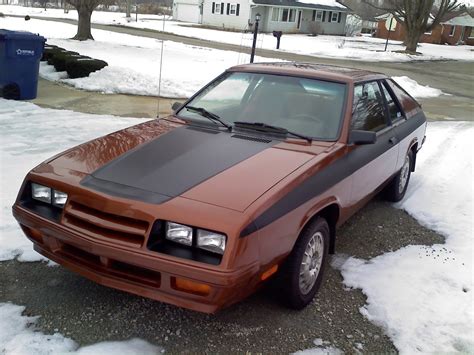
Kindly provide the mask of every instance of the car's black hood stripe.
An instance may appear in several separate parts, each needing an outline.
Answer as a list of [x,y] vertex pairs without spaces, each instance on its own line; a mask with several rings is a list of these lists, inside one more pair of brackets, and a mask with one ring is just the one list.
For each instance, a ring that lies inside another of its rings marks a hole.
[[234,138],[227,132],[219,132],[214,130],[196,129],[189,127],[181,127],[173,130],[120,156],[97,170],[80,182],[83,186],[115,196],[128,198],[158,204],[180,195],[195,186],[229,168],[274,145],[278,141],[272,141],[268,143]]
[[290,191],[278,201],[263,212],[241,231],[240,236],[245,237],[265,227],[315,197],[321,194],[330,188],[355,172],[390,149],[395,147],[388,143],[388,137],[396,136],[399,142],[407,137],[420,126],[426,122],[425,114],[421,112],[415,116],[378,138],[376,143],[371,145],[363,145],[359,147],[322,170],[318,172]]

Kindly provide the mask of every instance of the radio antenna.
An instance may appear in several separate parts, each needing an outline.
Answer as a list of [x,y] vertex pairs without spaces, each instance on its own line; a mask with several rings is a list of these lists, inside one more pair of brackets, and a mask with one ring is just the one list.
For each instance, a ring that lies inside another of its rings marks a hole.
[[[162,39],[161,48],[160,59],[159,78],[158,94],[157,109],[157,118],[159,118],[160,114],[160,107],[161,91],[162,71],[163,61],[164,43],[164,39]],[[165,28],[166,15],[164,12],[163,14],[163,27],[162,29],[164,34]]]

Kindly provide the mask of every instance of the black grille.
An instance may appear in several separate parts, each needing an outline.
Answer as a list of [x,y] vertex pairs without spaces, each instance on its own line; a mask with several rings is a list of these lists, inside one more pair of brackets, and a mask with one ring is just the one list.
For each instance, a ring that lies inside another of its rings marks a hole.
[[234,138],[241,139],[251,141],[263,143],[269,143],[272,141],[271,139],[255,137],[238,134],[235,134],[231,136]]

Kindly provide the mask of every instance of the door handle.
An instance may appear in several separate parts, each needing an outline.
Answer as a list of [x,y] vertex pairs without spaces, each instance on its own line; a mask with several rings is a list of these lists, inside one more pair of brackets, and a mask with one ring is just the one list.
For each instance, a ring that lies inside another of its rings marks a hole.
[[392,137],[389,139],[389,143],[393,145],[394,145],[398,143],[398,139],[396,137]]

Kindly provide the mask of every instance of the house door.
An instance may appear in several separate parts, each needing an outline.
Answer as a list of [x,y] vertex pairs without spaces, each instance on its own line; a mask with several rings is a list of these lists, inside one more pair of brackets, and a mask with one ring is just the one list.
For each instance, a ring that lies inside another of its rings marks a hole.
[[302,11],[298,11],[297,27],[297,29],[300,29],[301,27],[301,21],[302,15]]

